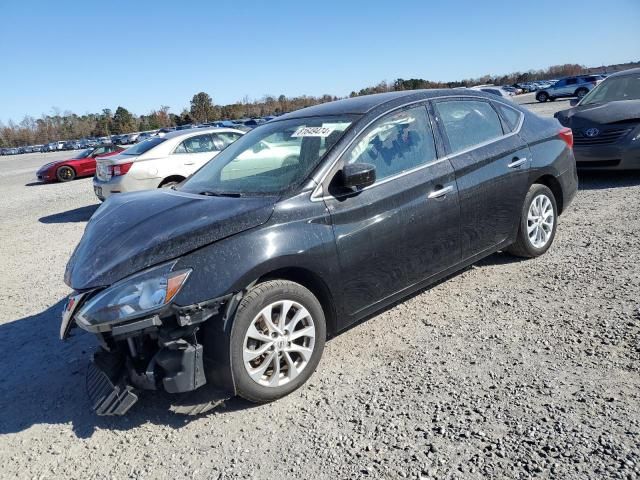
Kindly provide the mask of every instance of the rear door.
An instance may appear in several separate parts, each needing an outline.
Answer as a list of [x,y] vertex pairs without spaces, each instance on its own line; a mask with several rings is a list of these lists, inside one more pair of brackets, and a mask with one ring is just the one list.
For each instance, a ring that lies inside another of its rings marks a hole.
[[[518,134],[524,115],[503,103],[476,98],[458,98],[434,101],[434,110],[437,124],[444,139],[449,157],[455,171],[461,211],[461,241],[462,257],[466,259],[495,249],[515,234],[519,222],[521,209],[528,187],[528,169],[531,161],[528,147]],[[509,122],[498,113],[498,109],[506,109],[511,118]]]
[[[369,126],[342,156],[323,186],[326,193],[323,198],[331,215],[341,272],[341,286],[348,324],[376,309],[379,304],[390,297],[457,263],[460,259],[459,236],[459,210],[457,189],[453,169],[448,160],[437,157],[432,127],[425,106],[421,105],[387,114]],[[376,166],[376,183],[361,190],[344,190],[340,185],[340,169],[348,163],[368,163]]]

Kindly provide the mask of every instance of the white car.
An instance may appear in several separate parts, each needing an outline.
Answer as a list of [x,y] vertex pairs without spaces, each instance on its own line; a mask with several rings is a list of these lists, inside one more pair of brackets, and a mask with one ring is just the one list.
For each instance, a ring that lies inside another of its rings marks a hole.
[[104,200],[114,193],[118,193],[167,187],[177,184],[193,173],[213,158],[222,150],[245,133],[237,129],[221,128],[203,129],[199,128],[168,133],[162,137],[153,137],[134,145],[115,156],[97,160],[96,174],[93,180],[94,191],[99,200]]

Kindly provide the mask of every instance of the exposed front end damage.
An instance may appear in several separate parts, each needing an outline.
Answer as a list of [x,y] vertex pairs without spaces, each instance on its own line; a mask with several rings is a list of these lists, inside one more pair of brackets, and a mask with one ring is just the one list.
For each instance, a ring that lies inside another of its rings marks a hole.
[[[101,292],[94,291],[71,295],[64,313],[60,334],[62,339],[66,338],[73,327],[77,326],[96,335],[101,347],[94,354],[87,371],[86,388],[94,411],[99,415],[124,415],[137,402],[140,391],[161,389],[172,394],[182,394],[196,390],[207,383],[205,362],[209,364],[213,378],[226,378],[224,374],[216,375],[215,369],[224,369],[228,362],[224,357],[224,352],[211,351],[210,359],[205,359],[205,344],[210,341],[202,325],[207,321],[222,322],[230,296],[223,297],[202,303],[185,307],[170,305],[151,314],[123,322],[93,325],[83,321],[77,312]],[[223,400],[234,396],[232,381],[217,385],[217,394],[214,399]],[[199,413],[205,410],[198,403],[176,410],[182,413]]]

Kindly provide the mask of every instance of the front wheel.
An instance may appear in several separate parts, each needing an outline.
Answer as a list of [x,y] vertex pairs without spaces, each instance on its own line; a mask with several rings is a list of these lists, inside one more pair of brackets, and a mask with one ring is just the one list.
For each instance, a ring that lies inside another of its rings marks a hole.
[[71,180],[75,179],[76,175],[74,169],[68,166],[63,166],[59,168],[58,168],[56,172],[57,179],[61,182],[71,181]]
[[278,399],[296,390],[310,378],[319,363],[324,347],[326,335],[326,325],[323,310],[318,300],[308,289],[294,282],[282,280],[271,280],[254,286],[243,298],[236,313],[231,334],[231,364],[237,392],[241,397],[256,403],[264,403]]
[[545,92],[540,92],[536,95],[536,99],[540,102],[545,102],[549,99],[549,95]]
[[516,242],[507,248],[508,252],[514,255],[527,258],[533,258],[542,255],[550,248],[555,236],[557,225],[557,205],[555,197],[551,190],[546,186],[541,184],[533,184],[527,193],[522,210]]

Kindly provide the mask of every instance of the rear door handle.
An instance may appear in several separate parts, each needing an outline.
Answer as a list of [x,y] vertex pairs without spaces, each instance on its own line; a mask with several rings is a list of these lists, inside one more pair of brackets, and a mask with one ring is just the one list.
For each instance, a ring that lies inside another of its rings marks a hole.
[[194,162],[186,162],[183,164],[188,165],[193,165],[196,163]]
[[448,187],[440,188],[437,190],[432,191],[428,194],[428,198],[431,199],[441,198],[445,196],[449,193],[453,191],[453,186],[446,186]]
[[522,158],[520,159],[516,157],[514,158],[513,158],[512,162],[508,164],[508,167],[511,168],[516,168],[524,164],[527,160],[526,158]]

